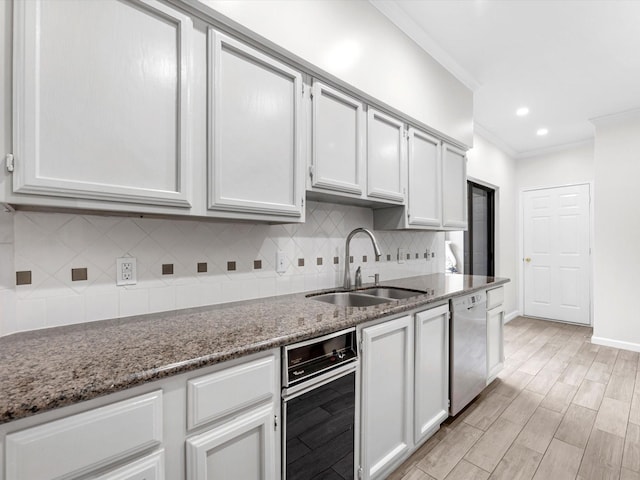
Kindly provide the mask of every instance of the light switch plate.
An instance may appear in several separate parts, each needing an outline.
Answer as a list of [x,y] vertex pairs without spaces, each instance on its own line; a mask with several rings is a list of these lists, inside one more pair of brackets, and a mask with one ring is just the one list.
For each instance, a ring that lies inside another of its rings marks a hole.
[[120,286],[123,285],[133,285],[137,283],[137,278],[136,257],[122,257],[116,259],[116,285]]

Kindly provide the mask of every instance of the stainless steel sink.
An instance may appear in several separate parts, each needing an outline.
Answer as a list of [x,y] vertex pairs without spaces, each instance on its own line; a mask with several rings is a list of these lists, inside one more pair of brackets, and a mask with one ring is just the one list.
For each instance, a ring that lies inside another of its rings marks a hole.
[[378,297],[388,298],[393,299],[403,299],[412,297],[422,294],[419,292],[397,288],[389,287],[376,287],[356,291],[360,294],[372,295]]
[[391,301],[391,298],[386,298],[352,292],[336,292],[319,295],[309,296],[308,298],[315,300],[333,304],[341,306],[364,307],[386,303]]
[[420,292],[390,287],[374,287],[361,290],[346,292],[335,292],[318,295],[313,295],[306,297],[311,299],[341,306],[363,307],[387,303],[393,300],[404,299],[422,294]]

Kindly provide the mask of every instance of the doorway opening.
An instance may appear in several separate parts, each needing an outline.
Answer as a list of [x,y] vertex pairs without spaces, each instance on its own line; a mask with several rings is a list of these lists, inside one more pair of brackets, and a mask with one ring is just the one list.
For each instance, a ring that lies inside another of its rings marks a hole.
[[470,275],[495,276],[495,192],[493,188],[470,181],[467,184],[468,218],[468,229],[464,233],[464,273]]

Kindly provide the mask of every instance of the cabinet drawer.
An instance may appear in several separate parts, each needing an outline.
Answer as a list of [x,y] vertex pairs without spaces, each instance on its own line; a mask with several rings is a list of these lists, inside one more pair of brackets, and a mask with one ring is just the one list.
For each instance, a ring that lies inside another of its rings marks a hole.
[[487,291],[487,310],[491,309],[503,304],[504,300],[504,287],[499,287]]
[[127,464],[106,474],[95,479],[96,480],[164,480],[164,451],[158,451],[141,459]]
[[239,410],[269,399],[276,393],[276,368],[274,356],[269,357],[253,361],[233,367],[188,381],[187,389],[188,401],[188,428],[191,429],[216,420]]
[[132,454],[160,444],[162,440],[162,391],[158,391],[92,410],[8,435],[6,439],[6,464],[7,480],[43,480],[74,477],[108,465]]

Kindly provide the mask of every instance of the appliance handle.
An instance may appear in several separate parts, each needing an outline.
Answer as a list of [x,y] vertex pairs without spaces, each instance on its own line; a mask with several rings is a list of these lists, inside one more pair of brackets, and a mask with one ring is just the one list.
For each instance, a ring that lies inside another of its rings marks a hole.
[[282,389],[282,399],[285,402],[304,394],[308,392],[356,371],[359,362],[356,360],[335,369],[291,387],[285,388]]

